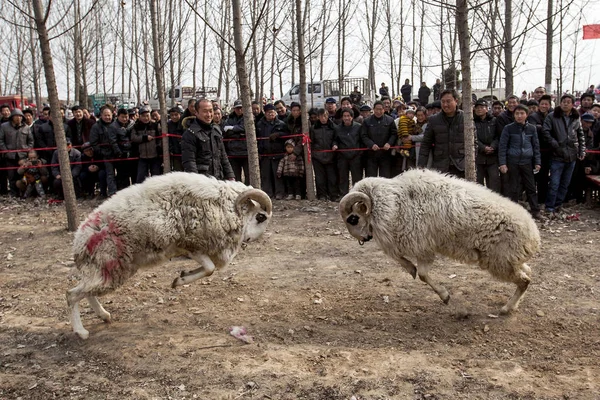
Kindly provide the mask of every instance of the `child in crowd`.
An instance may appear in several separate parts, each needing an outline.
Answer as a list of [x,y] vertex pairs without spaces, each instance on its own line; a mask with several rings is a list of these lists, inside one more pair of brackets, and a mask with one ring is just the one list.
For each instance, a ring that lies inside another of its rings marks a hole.
[[16,184],[22,194],[22,198],[25,199],[31,197],[36,194],[43,200],[45,197],[45,192],[42,186],[47,183],[49,173],[47,168],[41,166],[44,164],[43,160],[39,159],[36,150],[29,150],[27,159],[23,159],[18,162],[20,167],[17,171],[17,174],[23,178],[16,183]]
[[[411,143],[409,141],[415,130],[415,123],[414,119],[415,115],[415,110],[410,106],[406,111],[404,115],[400,115],[398,125],[398,145],[401,146],[406,145]],[[399,154],[403,156],[408,158],[410,155],[410,151],[407,149],[400,149]]]
[[287,200],[292,200],[295,196],[296,201],[301,199],[301,179],[304,175],[304,166],[303,157],[293,154],[295,145],[294,140],[290,139],[285,142],[286,155],[280,160],[277,171],[277,177],[283,179],[287,196]]

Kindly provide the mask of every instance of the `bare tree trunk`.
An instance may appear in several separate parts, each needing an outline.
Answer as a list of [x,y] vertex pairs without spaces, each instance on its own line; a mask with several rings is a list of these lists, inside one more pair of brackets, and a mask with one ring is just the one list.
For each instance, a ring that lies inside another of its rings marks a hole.
[[[300,101],[303,114],[301,118],[302,122],[302,133],[308,135],[309,130],[309,126],[307,108],[307,98],[306,93],[307,89],[306,74],[306,62],[304,52],[304,29],[301,4],[303,0],[295,0],[295,11],[297,34],[300,83]],[[313,174],[312,163],[309,157],[309,149],[310,143],[306,143],[303,147],[305,160],[305,171],[307,194],[307,200],[315,200],[315,186]],[[305,13],[309,12],[308,0],[306,4]]]
[[368,62],[368,72],[369,86],[371,91],[374,92],[376,91],[375,80],[375,65],[374,61],[375,43],[375,33],[377,25],[377,18],[378,20],[377,11],[378,13],[377,4],[378,4],[377,0],[371,0],[371,14],[369,14],[369,0],[365,0],[365,15],[367,28],[368,40],[369,41],[368,46],[369,61]]
[[[207,32],[207,28],[206,24],[204,24],[203,33],[203,42],[202,65],[202,75],[201,79],[202,87],[205,88],[206,86],[206,62]],[[208,1],[205,0],[204,5],[204,9],[205,17],[208,17]]]
[[120,3],[121,9],[121,67],[121,93],[125,93],[125,34],[125,3],[124,1]]
[[[416,36],[416,4],[415,0],[411,0],[412,16],[412,37],[411,60],[411,76],[410,81],[411,85],[415,86],[414,75],[415,58]],[[412,92],[411,94],[411,101],[412,99]]]
[[68,231],[76,231],[78,223],[77,207],[73,182],[70,166],[69,156],[67,148],[65,132],[63,127],[60,109],[59,95],[57,89],[50,44],[47,30],[44,19],[45,12],[42,7],[42,0],[32,0],[33,8],[37,31],[39,36],[45,73],[48,94],[51,110],[51,116],[53,123],[60,167],[60,174],[62,182],[67,215]]
[[576,26],[577,27],[575,35],[573,35],[574,42],[573,61],[573,68],[572,83],[571,92],[574,96],[575,94],[575,83],[576,77],[577,55],[577,45],[579,41],[579,26],[581,26],[581,20],[583,12],[583,10],[581,6],[579,13],[579,18],[578,22]]
[[[321,40],[320,47],[321,45],[320,58],[319,80],[324,80],[324,57],[326,45],[325,46],[326,33],[325,35],[328,18],[328,11],[329,9],[328,0],[323,0],[322,11],[322,15],[323,21],[322,25]],[[312,73],[311,75],[311,83],[312,81]],[[342,87],[340,85],[340,90]],[[311,93],[312,95],[312,90]]]
[[444,36],[443,32],[444,22],[444,8],[445,0],[442,0],[442,4],[440,7],[440,51],[441,69],[442,91],[446,86],[445,76],[444,49]]
[[[424,31],[425,11],[425,7],[424,3],[420,3],[421,7],[420,29],[419,44],[419,81],[417,87],[420,87],[421,82],[424,80],[423,75],[423,45]],[[413,82],[413,86],[416,84]]]
[[548,0],[547,13],[547,21],[546,25],[547,29],[546,34],[546,54],[545,77],[545,86],[547,94],[551,94],[552,90],[552,68],[553,38],[553,0]]
[[400,33],[399,50],[398,55],[399,53],[398,64],[398,72],[396,76],[396,93],[392,88],[392,93],[389,93],[393,96],[400,93],[401,83],[402,66],[403,58],[402,52],[404,40],[404,10],[403,3],[401,0],[400,5]]
[[[175,73],[174,58],[172,53],[169,58],[170,76],[170,90],[168,91],[168,95],[170,99],[170,107],[174,106],[176,101],[174,87],[178,85],[175,79]],[[168,48],[173,49],[175,39],[174,23],[173,10],[174,4],[173,0],[169,0],[168,7],[169,7],[168,16],[168,20],[169,38],[168,40],[169,44]]]
[[462,82],[462,101],[464,113],[464,133],[465,155],[465,176],[467,180],[476,181],[475,160],[475,140],[473,116],[471,112],[472,108],[471,73],[470,59],[471,55],[470,48],[470,35],[468,21],[468,0],[457,0],[456,7],[456,26],[458,33],[459,43],[461,58]]
[[[30,46],[32,66],[33,69],[32,74],[32,80],[34,88],[35,96],[35,103],[38,109],[41,106],[42,102],[41,103],[40,85],[38,77],[38,65],[37,60],[38,54],[36,50],[38,50],[37,43],[34,39],[34,31],[35,27],[33,25],[34,22],[30,20],[30,25],[31,29],[29,29],[30,39]],[[28,10],[31,15],[31,1],[28,1]]]
[[338,0],[338,12],[340,12],[339,21],[338,33],[337,37],[338,47],[338,73],[339,87],[343,87],[344,73],[345,49],[345,36],[347,21],[347,8],[346,3],[342,0]]
[[496,12],[496,8],[498,0],[496,0],[489,4],[489,8],[488,15],[491,16],[491,24],[489,32],[490,44],[490,51],[488,55],[488,63],[489,63],[487,88],[494,88],[494,76],[496,61],[495,38],[496,40],[496,20],[497,16]]
[[[81,78],[81,63],[79,40],[79,30],[76,26],[73,32],[74,43],[73,41],[74,54],[73,58],[74,64],[74,100],[75,104],[81,104],[80,94]],[[76,25],[79,18],[79,0],[75,0],[74,5],[74,20]]]
[[232,12],[236,62],[236,66],[243,109],[244,119],[244,125],[248,150],[249,176],[250,185],[256,188],[261,188],[261,184],[259,166],[259,160],[254,119],[251,106],[252,101],[251,99],[250,86],[246,69],[246,63],[242,38],[242,27],[240,3],[239,0],[232,0]]
[[291,78],[292,84],[296,84],[295,73],[295,63],[297,59],[296,54],[296,18],[294,18],[295,14],[295,9],[296,1],[290,1],[291,11],[292,18],[291,19],[292,24],[291,31],[292,36],[291,45],[292,53],[291,57],[292,59],[291,74]]
[[514,83],[513,68],[512,53],[513,48],[512,39],[512,0],[505,0],[505,25],[504,38],[505,42],[504,46],[505,66],[505,92],[506,98],[514,92]]
[[159,25],[157,15],[157,0],[150,0],[150,8],[152,32],[152,38],[154,50],[154,67],[157,84],[157,88],[158,98],[160,106],[162,138],[163,160],[163,168],[165,173],[169,173],[171,169],[170,162],[169,139],[165,134],[168,120],[164,80],[163,53],[159,41],[159,37],[163,37],[159,31]]
[[[388,41],[388,48],[390,60],[391,87],[391,97],[395,92],[395,72],[396,64],[395,66],[394,47],[393,45],[394,39],[392,36],[393,18],[391,8],[391,0],[384,0],[385,13],[386,23],[386,37]],[[402,24],[402,21],[399,22]]]

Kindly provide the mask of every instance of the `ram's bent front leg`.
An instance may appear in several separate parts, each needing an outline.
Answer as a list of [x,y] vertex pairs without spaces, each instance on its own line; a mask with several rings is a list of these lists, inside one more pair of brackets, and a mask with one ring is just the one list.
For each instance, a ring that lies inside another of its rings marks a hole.
[[404,257],[402,257],[398,260],[400,264],[413,278],[414,279],[416,279],[417,273],[417,267],[409,260]]
[[204,277],[212,275],[215,269],[215,266],[210,257],[204,254],[193,254],[193,253],[188,256],[202,265],[198,268],[188,272],[182,271],[181,276],[174,280],[171,286],[172,288],[193,282]]
[[450,296],[447,290],[441,285],[434,283],[428,275],[430,269],[433,262],[433,260],[423,259],[417,259],[417,272],[419,276],[420,280],[428,284],[439,296],[444,303],[449,304]]

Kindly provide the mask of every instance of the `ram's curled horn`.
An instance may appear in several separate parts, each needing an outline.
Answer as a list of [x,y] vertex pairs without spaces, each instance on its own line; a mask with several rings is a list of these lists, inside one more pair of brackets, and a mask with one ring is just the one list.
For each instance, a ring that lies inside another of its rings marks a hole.
[[266,212],[270,216],[272,212],[272,203],[270,198],[264,191],[256,189],[251,189],[240,194],[236,200],[235,205],[236,210],[240,215],[244,214],[242,208],[247,201],[250,200],[256,201]]
[[356,203],[361,202],[365,205],[366,209],[365,214],[368,215],[371,211],[371,207],[372,205],[370,197],[364,193],[360,192],[350,192],[341,200],[339,205],[341,213],[344,219],[352,212],[352,208]]

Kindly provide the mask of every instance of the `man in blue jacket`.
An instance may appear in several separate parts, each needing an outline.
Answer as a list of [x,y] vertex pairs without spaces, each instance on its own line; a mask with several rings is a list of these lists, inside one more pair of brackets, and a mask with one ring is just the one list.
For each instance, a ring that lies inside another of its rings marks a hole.
[[500,138],[498,155],[499,159],[499,169],[502,174],[507,174],[508,194],[512,201],[517,202],[521,191],[521,184],[525,189],[531,213],[535,219],[540,219],[540,209],[538,203],[534,175],[541,169],[541,156],[539,142],[535,126],[527,122],[528,108],[523,105],[517,105],[514,109],[513,114],[515,122],[509,124],[504,127]]

